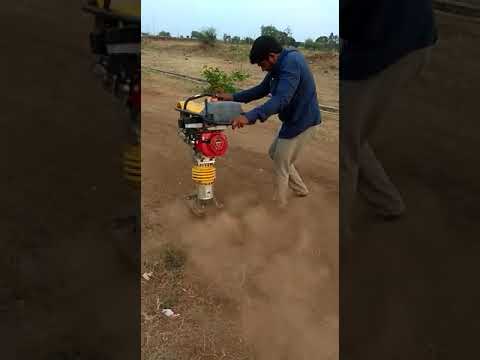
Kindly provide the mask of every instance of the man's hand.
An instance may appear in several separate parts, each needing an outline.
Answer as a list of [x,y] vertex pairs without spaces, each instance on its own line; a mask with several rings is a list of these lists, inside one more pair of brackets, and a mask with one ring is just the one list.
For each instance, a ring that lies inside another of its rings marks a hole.
[[247,118],[243,115],[242,115],[235,117],[232,121],[232,129],[241,128],[245,127],[244,126],[249,124],[249,122]]
[[221,101],[233,101],[233,95],[228,93],[216,93],[213,97]]

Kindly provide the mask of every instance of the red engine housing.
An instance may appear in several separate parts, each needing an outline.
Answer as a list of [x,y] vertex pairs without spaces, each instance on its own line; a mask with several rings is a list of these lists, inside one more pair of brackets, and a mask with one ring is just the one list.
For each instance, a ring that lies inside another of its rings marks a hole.
[[228,148],[228,142],[227,138],[223,132],[219,131],[207,131],[201,133],[200,136],[195,145],[195,149],[199,152],[201,152],[204,156],[212,158],[222,156],[225,154]]

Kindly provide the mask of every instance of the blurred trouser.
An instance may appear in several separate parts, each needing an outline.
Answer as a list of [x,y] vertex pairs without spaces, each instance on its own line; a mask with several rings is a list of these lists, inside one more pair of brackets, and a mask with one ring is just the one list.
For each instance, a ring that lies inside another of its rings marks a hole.
[[292,189],[295,194],[299,196],[303,196],[308,195],[309,191],[294,165],[297,158],[302,149],[308,141],[314,137],[320,125],[316,125],[309,128],[295,137],[290,139],[283,139],[276,136],[269,150],[269,154],[274,163],[275,185],[274,200],[277,201],[280,207],[285,207],[288,202],[288,188]]
[[362,194],[379,215],[387,216],[392,215],[399,215],[405,211],[405,205],[399,192],[387,175],[368,142],[369,137],[380,121],[384,121],[388,117],[387,108],[394,101],[395,97],[408,81],[412,80],[422,71],[428,60],[430,47],[412,52],[380,73],[368,79],[360,81],[340,81],[340,114],[341,118],[340,135],[340,179],[341,183],[340,198],[341,215],[340,226],[341,234],[350,235],[350,230],[352,209],[357,192]]

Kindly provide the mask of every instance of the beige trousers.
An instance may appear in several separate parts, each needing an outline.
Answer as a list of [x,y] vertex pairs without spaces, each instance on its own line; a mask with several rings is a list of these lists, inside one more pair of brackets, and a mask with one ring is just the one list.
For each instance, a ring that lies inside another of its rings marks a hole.
[[405,205],[399,192],[386,173],[382,165],[377,159],[373,150],[368,141],[369,137],[379,122],[388,120],[388,106],[395,100],[396,96],[406,83],[419,75],[428,61],[430,48],[415,51],[371,78],[361,81],[340,81],[340,115],[341,119],[340,134],[340,173],[341,189],[340,193],[341,221],[341,231],[349,232],[351,214],[353,205],[357,192],[363,195],[379,215],[399,215],[405,211]]
[[280,207],[285,207],[288,203],[288,193],[289,187],[297,196],[304,196],[308,195],[309,191],[294,164],[306,143],[313,138],[318,130],[319,124],[309,128],[294,138],[288,139],[279,138],[277,135],[270,147],[269,154],[274,163],[275,186],[274,195],[274,200],[277,201]]

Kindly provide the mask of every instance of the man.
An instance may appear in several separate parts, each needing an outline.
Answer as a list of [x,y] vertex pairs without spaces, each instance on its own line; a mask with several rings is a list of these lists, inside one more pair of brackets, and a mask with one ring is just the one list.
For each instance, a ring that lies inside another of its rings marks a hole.
[[220,100],[233,101],[247,103],[265,97],[271,92],[271,98],[262,105],[233,119],[232,124],[233,129],[255,124],[257,120],[264,123],[271,115],[278,114],[282,124],[269,150],[269,154],[274,163],[275,181],[275,193],[274,197],[280,208],[286,208],[288,201],[288,191],[289,187],[298,196],[307,196],[309,191],[294,165],[302,148],[308,140],[312,138],[321,121],[321,119],[314,78],[302,54],[295,49],[284,49],[275,38],[267,36],[261,36],[253,42],[250,54],[250,64],[257,64],[267,74],[262,82],[257,86],[250,89],[232,94],[221,93],[215,96]]
[[347,237],[351,236],[350,228],[352,207],[357,191],[363,195],[379,216],[386,220],[396,219],[404,214],[406,208],[400,193],[390,180],[375,155],[368,141],[369,137],[379,121],[386,120],[388,107],[404,84],[419,74],[427,61],[430,48],[436,41],[437,37],[431,0],[404,0],[400,1],[372,0],[361,1],[351,0],[341,0],[340,5],[340,14],[342,47],[340,57],[340,83],[341,125],[340,129],[341,231]]

